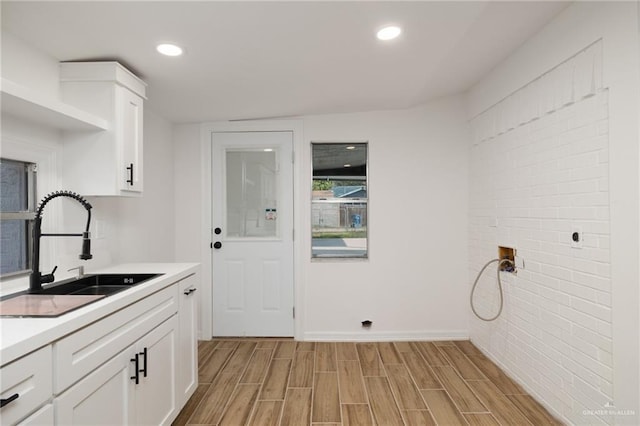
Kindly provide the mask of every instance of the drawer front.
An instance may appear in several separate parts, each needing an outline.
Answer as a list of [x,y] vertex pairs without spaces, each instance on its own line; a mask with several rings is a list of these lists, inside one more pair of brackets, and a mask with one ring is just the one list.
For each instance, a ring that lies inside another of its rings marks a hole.
[[137,340],[156,326],[177,312],[178,306],[178,285],[172,285],[84,328],[54,343],[53,347],[55,358],[54,379],[54,393],[58,394],[91,372]]
[[52,397],[52,375],[51,370],[52,362],[52,347],[48,345],[36,351],[2,367],[0,371],[1,399],[6,400],[15,398],[0,409],[0,424],[5,425],[14,424],[33,412]]
[[32,415],[18,424],[18,426],[45,426],[54,425],[54,410],[52,404],[47,404],[42,408]]

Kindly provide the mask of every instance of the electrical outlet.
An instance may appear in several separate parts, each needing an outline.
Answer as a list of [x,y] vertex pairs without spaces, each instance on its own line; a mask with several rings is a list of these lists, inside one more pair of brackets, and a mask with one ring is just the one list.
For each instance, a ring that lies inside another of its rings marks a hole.
[[574,225],[572,227],[570,236],[571,240],[571,246],[572,248],[581,249],[583,246],[583,242],[584,236],[582,231],[582,227]]

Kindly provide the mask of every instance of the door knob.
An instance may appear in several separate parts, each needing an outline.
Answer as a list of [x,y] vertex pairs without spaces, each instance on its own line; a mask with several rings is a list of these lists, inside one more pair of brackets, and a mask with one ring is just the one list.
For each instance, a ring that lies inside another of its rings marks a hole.
[[214,233],[217,235],[218,235],[222,232],[221,228],[217,227],[214,229]]
[[214,243],[213,246],[216,249],[220,249],[222,247],[222,243],[218,241]]

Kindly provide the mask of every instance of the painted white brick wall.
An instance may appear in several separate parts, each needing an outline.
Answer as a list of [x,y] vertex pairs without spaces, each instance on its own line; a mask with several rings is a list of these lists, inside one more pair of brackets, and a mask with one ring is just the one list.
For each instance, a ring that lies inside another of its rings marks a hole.
[[[471,148],[470,175],[470,276],[474,277],[486,261],[497,257],[499,245],[514,247],[526,266],[515,275],[503,273],[505,304],[501,318],[491,323],[471,319],[471,335],[473,342],[501,364],[503,368],[566,422],[578,424],[611,424],[612,419],[604,414],[612,400],[612,382],[613,378],[609,233],[608,103],[606,90],[558,109],[535,120],[478,143]],[[481,315],[490,316],[497,311],[498,299],[495,272],[487,271],[475,292],[475,304]],[[577,226],[582,229],[583,245],[581,249],[571,247],[572,229]]]

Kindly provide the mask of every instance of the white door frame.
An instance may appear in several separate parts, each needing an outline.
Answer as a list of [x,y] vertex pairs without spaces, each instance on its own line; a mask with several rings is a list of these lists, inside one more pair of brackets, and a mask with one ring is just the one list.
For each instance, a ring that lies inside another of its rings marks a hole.
[[201,252],[202,266],[201,297],[201,315],[200,322],[202,339],[207,340],[212,337],[212,328],[213,310],[212,297],[213,293],[212,252],[210,245],[212,241],[212,166],[211,161],[212,145],[212,133],[221,132],[248,132],[289,131],[293,133],[293,154],[294,158],[293,171],[293,224],[295,237],[293,244],[294,288],[294,305],[295,309],[294,328],[294,338],[302,341],[304,332],[304,293],[302,264],[304,264],[300,256],[304,256],[304,250],[300,250],[303,236],[303,223],[301,215],[301,208],[303,201],[301,197],[301,185],[308,179],[301,175],[301,169],[303,150],[303,129],[302,120],[266,120],[264,121],[214,122],[201,124],[201,168],[202,172],[201,181],[202,185],[201,192],[202,205],[201,228],[202,241]]

